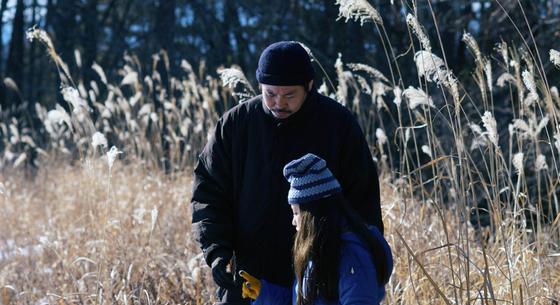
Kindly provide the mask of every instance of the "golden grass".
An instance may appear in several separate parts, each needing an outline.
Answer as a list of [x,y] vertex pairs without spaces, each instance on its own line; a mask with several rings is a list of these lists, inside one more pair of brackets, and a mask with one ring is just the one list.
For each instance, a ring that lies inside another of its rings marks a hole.
[[[214,287],[209,281],[208,271],[198,254],[200,250],[190,236],[190,220],[188,198],[190,198],[191,175],[186,174],[171,178],[157,172],[148,172],[140,165],[134,164],[123,166],[117,162],[113,168],[111,180],[109,180],[107,164],[99,162],[90,162],[77,166],[57,164],[40,169],[35,178],[31,179],[20,173],[11,173],[3,176],[0,181],[5,184],[6,196],[0,196],[3,220],[0,224],[0,287],[4,287],[3,293],[16,304],[60,303],[67,304],[211,304]],[[152,213],[157,209],[157,218],[152,232]]]
[[[413,200],[403,198],[396,187],[388,183],[382,183],[383,211],[386,235],[392,247],[395,260],[395,268],[393,276],[388,286],[386,304],[554,304],[560,300],[560,258],[546,252],[547,247],[537,248],[529,235],[515,226],[512,218],[504,220],[497,232],[491,233],[487,229],[475,230],[468,221],[463,221],[464,217],[468,217],[468,212],[455,207],[441,209],[441,203],[428,202],[423,204]],[[553,240],[548,238],[551,247]]]
[[[472,76],[478,90],[467,89],[448,67],[445,58],[428,52],[432,47],[415,16],[409,15],[406,20],[424,51],[413,48],[419,83],[399,83],[400,71],[381,18],[366,2],[339,1],[340,18],[374,22],[388,61],[392,77],[382,76],[375,68],[348,64],[346,69],[340,55],[336,64],[337,86],[329,79],[331,93],[324,83],[320,91],[338,98],[355,112],[383,172],[381,185],[386,236],[394,250],[395,272],[387,288],[386,304],[558,304],[560,300],[560,218],[555,194],[558,177],[557,149],[560,152],[560,100],[557,87],[549,85],[544,65],[538,63],[531,50],[499,43],[496,47],[502,58],[482,54],[472,35],[463,35],[477,64]],[[191,166],[222,111],[256,93],[238,68],[221,70],[222,83],[210,75],[196,74],[186,60],[181,63],[184,74],[164,85],[158,74],[142,75],[136,58],[126,55],[120,84],[109,84],[100,65],[93,67],[102,80],[90,90],[77,86],[46,33],[34,28],[28,36],[43,42],[58,69],[65,99],[74,110],[69,114],[59,105],[49,111],[37,104],[37,110],[51,139],[44,151],[34,143],[29,130],[19,129],[16,118],[0,123],[5,151],[0,160],[0,199],[2,218],[0,225],[0,303],[125,304],[212,304],[215,286],[191,236],[189,206],[191,175],[183,170]],[[97,131],[107,136],[111,145],[123,150],[127,165],[117,161],[111,172],[96,154],[110,150],[88,146]],[[504,124],[497,125],[493,97],[500,90],[511,104],[512,119],[507,133]],[[19,171],[33,149],[41,156],[34,179]],[[470,225],[470,214],[487,206],[489,226],[477,230]],[[398,126],[383,126],[382,111],[395,116]],[[71,155],[81,161],[72,167],[59,155]],[[92,105],[101,115],[95,123],[86,110]],[[550,49],[550,63],[559,67],[558,51]],[[154,57],[154,65],[167,58],[164,52]],[[371,105],[362,105],[360,98],[371,99]],[[526,214],[536,215],[536,220],[528,223]],[[157,168],[168,168],[166,176]],[[368,79],[357,72],[369,72]],[[163,93],[168,85],[172,94]]]
[[[5,173],[0,179],[6,192],[0,199],[4,221],[0,222],[0,294],[3,304],[59,303],[64,304],[208,304],[215,302],[213,283],[208,268],[199,256],[200,251],[190,234],[190,208],[191,174],[187,172],[171,177],[157,171],[148,171],[141,162],[124,163],[117,161],[109,178],[107,163],[99,161],[89,161],[74,166],[57,163],[41,168],[32,180],[20,172]],[[440,210],[434,202],[422,204],[399,195],[405,193],[386,179],[382,179],[383,212],[387,238],[393,249],[395,260],[395,271],[387,287],[386,304],[552,304],[560,299],[560,257],[548,256],[544,248],[537,250],[528,235],[515,227],[510,219],[505,219],[498,232],[475,231],[468,223],[461,220],[461,211],[455,208]],[[156,209],[158,216],[152,231],[152,212]]]

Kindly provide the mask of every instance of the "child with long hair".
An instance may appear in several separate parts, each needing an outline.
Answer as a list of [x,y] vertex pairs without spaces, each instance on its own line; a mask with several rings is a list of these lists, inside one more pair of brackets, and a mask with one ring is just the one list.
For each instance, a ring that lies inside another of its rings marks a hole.
[[240,271],[240,276],[246,279],[242,286],[242,297],[254,299],[253,305],[285,304],[302,305],[338,304],[346,305],[355,304],[379,304],[385,294],[385,285],[388,281],[393,267],[393,261],[390,247],[376,226],[368,226],[344,199],[340,184],[327,167],[324,160],[314,154],[308,154],[287,164],[284,168],[284,175],[290,184],[288,200],[293,212],[293,224],[297,231],[293,247],[293,259],[295,278],[292,289],[270,283],[263,279],[259,280],[244,271]]

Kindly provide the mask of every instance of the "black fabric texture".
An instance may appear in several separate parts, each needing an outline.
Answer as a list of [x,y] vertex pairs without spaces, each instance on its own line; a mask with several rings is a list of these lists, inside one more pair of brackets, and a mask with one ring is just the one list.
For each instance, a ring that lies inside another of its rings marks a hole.
[[192,204],[192,216],[193,232],[203,251],[207,263],[211,265],[216,257],[231,259],[235,274],[242,269],[257,277],[279,285],[290,287],[293,278],[291,247],[295,230],[291,224],[292,214],[287,198],[289,185],[283,176],[282,169],[287,163],[308,153],[312,153],[324,159],[328,167],[340,183],[345,197],[365,221],[376,226],[383,232],[381,214],[377,170],[362,132],[355,118],[344,106],[329,98],[311,90],[299,111],[284,120],[275,119],[263,102],[260,95],[231,109],[220,118],[214,133],[201,154],[194,173]]

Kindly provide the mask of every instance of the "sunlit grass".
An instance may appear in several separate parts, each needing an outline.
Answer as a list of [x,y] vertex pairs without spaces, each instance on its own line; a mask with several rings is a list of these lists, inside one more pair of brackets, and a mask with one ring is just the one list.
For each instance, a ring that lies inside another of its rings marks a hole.
[[159,171],[148,171],[140,161],[125,165],[116,162],[109,180],[108,165],[104,160],[92,160],[75,166],[57,163],[41,168],[33,179],[21,173],[10,173],[3,176],[4,193],[0,198],[3,219],[0,223],[0,285],[12,301],[19,304],[55,303],[60,304],[170,304],[210,304],[213,286],[197,245],[190,235],[190,209],[191,175],[186,174],[170,177]]
[[[407,14],[411,52],[418,79],[408,83],[397,81],[401,74],[380,15],[367,1],[338,1],[341,19],[360,21],[362,25],[372,24],[380,35],[391,72],[390,78],[375,68],[361,63],[344,63],[342,54],[335,62],[336,79],[318,85],[319,91],[340,101],[356,114],[377,160],[381,176],[382,204],[386,235],[394,251],[395,271],[387,287],[386,304],[557,304],[560,300],[560,205],[557,197],[560,142],[560,99],[557,87],[548,82],[547,73],[559,73],[559,51],[548,50],[551,71],[546,69],[526,43],[519,48],[500,41],[492,54],[483,54],[472,34],[464,33],[462,37],[472,55],[473,72],[459,80],[415,16]],[[118,80],[111,84],[99,64],[92,67],[100,77],[87,88],[80,81],[74,82],[65,63],[60,60],[47,34],[35,28],[28,35],[44,43],[59,72],[65,104],[49,109],[35,105],[48,137],[47,146],[39,146],[28,128],[21,128],[14,117],[0,122],[5,150],[0,159],[0,202],[3,220],[0,225],[0,295],[3,302],[27,303],[146,304],[212,304],[215,287],[191,235],[189,202],[193,164],[221,112],[257,93],[238,66],[218,70],[222,81],[202,71],[196,72],[186,60],[181,63],[183,74],[163,83],[159,70],[143,74],[136,57],[127,55]],[[152,67],[168,60],[164,52],[154,56]],[[325,69],[312,55],[320,70]]]

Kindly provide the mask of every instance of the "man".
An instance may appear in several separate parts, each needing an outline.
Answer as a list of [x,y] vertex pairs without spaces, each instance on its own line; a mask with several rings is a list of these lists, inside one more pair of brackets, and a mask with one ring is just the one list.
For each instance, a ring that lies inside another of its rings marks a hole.
[[262,89],[262,94],[227,111],[218,121],[214,134],[199,157],[193,185],[192,210],[193,229],[217,285],[221,304],[249,304],[249,300],[241,299],[241,280],[235,274],[242,269],[255,276],[279,285],[290,286],[293,279],[291,248],[295,231],[291,225],[292,214],[287,201],[289,186],[281,172],[285,164],[308,153],[314,153],[327,161],[327,165],[340,182],[346,198],[367,222],[383,230],[379,198],[379,184],[375,165],[361,129],[352,114],[339,103],[318,93],[314,86],[314,72],[310,58],[300,43],[283,41],[272,44],[263,51],[259,60],[256,75]]

